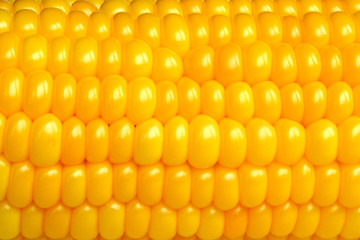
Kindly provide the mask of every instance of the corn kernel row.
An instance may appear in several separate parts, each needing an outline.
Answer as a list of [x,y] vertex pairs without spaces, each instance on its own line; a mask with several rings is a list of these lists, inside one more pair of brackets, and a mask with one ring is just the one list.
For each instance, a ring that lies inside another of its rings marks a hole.
[[79,207],[69,208],[60,203],[51,208],[44,210],[32,204],[22,209],[11,206],[7,201],[0,202],[0,234],[6,229],[7,234],[0,237],[7,239],[15,238],[19,233],[29,239],[34,239],[44,234],[51,239],[60,239],[65,238],[69,235],[75,239],[94,239],[100,234],[103,239],[119,239],[125,234],[132,239],[139,239],[147,235],[152,239],[171,239],[177,234],[183,237],[190,237],[195,235],[201,239],[219,239],[223,236],[233,239],[246,235],[250,239],[262,239],[270,234],[279,237],[285,237],[291,233],[295,239],[309,239],[312,235],[317,236],[321,239],[337,239],[338,234],[348,239],[357,239],[360,235],[359,227],[360,208],[350,208],[346,209],[336,203],[328,207],[319,207],[311,202],[300,205],[296,205],[290,201],[278,207],[270,207],[266,203],[254,208],[247,208],[240,205],[226,212],[220,211],[214,206],[198,209],[190,204],[177,211],[161,203],[151,207],[145,205],[136,199],[124,205],[113,199],[100,207],[96,207],[86,202]]
[[293,165],[305,154],[308,159],[317,166],[329,164],[336,160],[343,163],[358,163],[360,159],[360,151],[359,147],[360,139],[360,118],[354,116],[348,118],[338,126],[326,119],[316,121],[305,128],[300,124],[294,121],[282,118],[273,125],[263,119],[252,118],[245,126],[234,120],[225,118],[218,123],[212,118],[206,115],[198,115],[189,122],[177,115],[163,126],[157,119],[151,118],[136,126],[127,118],[123,118],[109,125],[100,118],[94,120],[85,125],[82,121],[75,117],[70,118],[62,124],[58,118],[52,114],[42,115],[33,122],[21,111],[12,115],[7,120],[3,115],[0,119],[0,149],[10,162],[19,162],[29,159],[36,166],[52,166],[60,161],[66,165],[78,164],[86,160],[90,162],[101,162],[105,160],[115,163],[121,163],[133,160],[140,165],[148,165],[153,164],[161,160],[167,165],[179,165],[188,161],[194,168],[206,168],[211,167],[218,163],[227,167],[238,167],[245,159],[250,163],[263,166],[275,161],[289,165]]
[[166,166],[161,163],[146,166],[136,165],[132,162],[120,164],[112,164],[108,162],[82,164],[73,166],[64,166],[59,164],[49,167],[35,167],[28,161],[13,163],[8,162],[5,157],[1,156],[0,161],[1,182],[0,189],[0,200],[7,199],[13,206],[21,208],[28,206],[32,202],[41,208],[50,208],[60,201],[68,207],[78,207],[86,201],[95,206],[102,206],[113,197],[121,203],[126,203],[137,197],[144,205],[153,206],[162,201],[172,209],[180,209],[190,203],[199,208],[207,207],[212,204],[220,210],[225,211],[232,209],[238,204],[251,208],[256,207],[265,202],[271,206],[277,207],[284,204],[290,200],[296,204],[303,204],[310,201],[320,207],[327,207],[337,202],[347,208],[360,207],[360,164],[340,164],[336,162],[322,166],[315,166],[304,158],[293,166],[289,166],[279,163],[272,163],[265,167],[246,163],[241,164],[239,168],[228,168],[220,166],[204,169],[198,169],[192,168],[187,164],[176,166]]
[[245,124],[253,117],[261,118],[273,123],[282,118],[287,118],[303,124],[306,126],[324,117],[338,124],[352,115],[360,116],[360,85],[354,88],[342,81],[331,84],[328,88],[321,82],[317,81],[306,84],[302,87],[296,83],[290,83],[280,88],[270,80],[255,84],[252,88],[246,83],[242,82],[234,83],[225,88],[218,82],[213,80],[205,83],[200,87],[197,82],[187,77],[182,77],[176,84],[170,81],[162,81],[155,84],[150,78],[136,78],[128,84],[123,77],[116,75],[110,75],[101,81],[95,77],[84,78],[77,82],[71,74],[61,74],[54,78],[47,72],[43,70],[39,70],[32,72],[25,77],[22,72],[16,69],[6,69],[0,75],[0,113],[7,117],[21,110],[33,120],[52,111],[62,122],[75,115],[86,124],[100,116],[109,124],[126,116],[136,125],[154,117],[164,124],[177,114],[190,121],[201,112],[219,121],[226,116]]

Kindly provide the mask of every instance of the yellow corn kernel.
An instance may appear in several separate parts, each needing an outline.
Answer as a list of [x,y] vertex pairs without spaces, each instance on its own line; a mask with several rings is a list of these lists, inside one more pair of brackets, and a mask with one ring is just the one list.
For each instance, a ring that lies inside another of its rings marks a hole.
[[356,35],[355,32],[355,25],[352,18],[351,17],[348,13],[342,12],[335,12],[330,15],[329,20],[329,25],[331,29],[330,34],[330,43],[340,49],[342,49],[347,46],[355,42]]
[[97,208],[94,207],[88,203],[84,203],[84,204],[76,208],[72,211],[70,227],[70,233],[73,238],[78,239],[91,239],[95,238],[98,234],[98,213]]
[[139,166],[138,170],[137,191],[137,196],[141,202],[151,206],[158,204],[162,198],[163,192],[164,180],[165,170],[163,165],[159,163],[153,165],[147,166]]
[[233,31],[232,40],[241,47],[245,47],[255,42],[257,38],[257,29],[254,17],[253,16],[246,13],[240,13],[236,15],[235,16],[233,22]]
[[356,63],[355,58],[356,60],[360,53],[360,45],[356,44],[351,44],[348,46],[342,51],[343,63],[344,70],[343,71],[343,77],[344,81],[348,83],[350,86],[354,87],[360,83],[359,79],[360,73],[360,66]]
[[282,41],[283,36],[283,32],[281,20],[278,14],[276,14],[272,12],[262,12],[262,13],[258,15],[257,20],[258,35],[258,39],[263,41],[270,45],[271,46],[278,44]]
[[309,162],[305,159],[303,158],[297,163],[292,167],[292,178],[291,195],[291,199],[294,203],[299,204],[304,204],[311,200],[313,196],[315,187],[315,173],[314,166]]
[[154,50],[153,57],[153,66],[152,70],[151,79],[155,82],[164,81],[168,81],[177,82],[183,75],[183,66],[181,58],[173,51],[169,49],[165,48],[156,48],[158,49]]
[[25,208],[24,207],[21,211],[21,220],[20,227],[21,233],[25,238],[29,238],[32,239],[37,238],[41,236],[43,232],[43,228],[44,218],[43,220],[44,213],[44,209],[40,208],[33,204],[31,204]]
[[61,166],[58,164],[51,167],[36,168],[35,173],[33,191],[33,200],[35,204],[41,208],[48,208],[53,206],[59,201],[60,197],[60,188],[61,184],[62,170]]
[[5,201],[0,202],[0,237],[3,239],[11,239],[16,237],[20,232],[20,224],[21,214],[20,210],[14,207]]
[[[133,40],[135,33],[134,29],[134,25],[132,15],[126,12],[119,12],[113,16],[112,26],[112,30],[113,34],[116,38],[120,40],[121,43],[127,43]],[[132,46],[136,46],[136,44],[132,44],[127,46],[134,49]],[[123,67],[127,66],[124,63]],[[135,2],[137,1],[133,1],[131,2]],[[136,69],[139,70],[140,72],[140,69]]]
[[328,46],[320,50],[322,68],[321,66],[321,72],[320,81],[321,81],[327,86],[329,86],[334,83],[341,81],[341,79],[344,73],[343,70],[343,60],[341,52],[339,49],[333,46]]
[[50,166],[56,163],[60,160],[61,148],[62,125],[59,119],[52,114],[45,114],[34,121],[31,127],[30,133],[29,156],[31,161],[34,165],[43,167],[46,166]]
[[291,168],[285,165],[280,164],[276,163],[271,163],[267,168],[268,183],[266,200],[269,205],[278,207],[288,201],[290,197],[292,184],[292,173]]
[[1,201],[5,198],[9,180],[10,170],[10,165],[9,163],[4,156],[0,155],[0,201]]
[[113,163],[123,163],[127,162],[131,160],[133,156],[133,149],[134,129],[134,125],[131,121],[126,118],[123,118],[111,124],[109,128],[109,160]]
[[327,91],[325,85],[320,82],[313,82],[307,84],[303,86],[303,96],[304,112],[303,119],[302,123],[306,126],[324,117],[325,113],[326,113],[327,99]]
[[276,236],[281,236],[281,237],[289,235],[293,230],[295,226],[297,218],[298,210],[297,206],[293,203],[289,201],[281,205],[274,208],[273,207],[272,215],[273,219],[272,220],[272,224],[270,232],[272,234]]
[[187,77],[184,77],[179,80],[177,84],[178,106],[178,115],[182,116],[183,117],[187,120],[189,121],[195,117],[196,115],[200,114],[201,106],[201,95],[200,97],[201,90],[198,84],[193,80]]
[[149,230],[148,234],[150,238],[157,239],[170,239],[175,236],[176,232],[177,218],[175,210],[167,207],[166,205],[162,204],[158,204],[152,208],[150,224],[149,225]]
[[205,208],[202,209],[201,212],[200,224],[196,235],[201,239],[218,239],[223,235],[225,219],[224,213],[221,211],[212,206]]
[[210,80],[214,79],[214,49],[208,46],[199,46],[189,51],[184,57],[184,74],[189,77],[193,79],[200,85]]
[[358,117],[352,116],[343,121],[338,127],[339,141],[338,160],[343,163],[350,163],[354,164],[358,162],[360,155],[360,149],[356,147],[358,146],[360,139],[360,120]]
[[70,38],[71,39],[78,39],[83,37],[86,36],[88,29],[88,18],[86,14],[84,12],[76,10],[71,10],[73,11],[70,11],[67,17],[66,34],[66,36]]
[[360,180],[359,176],[360,165],[358,164],[348,165],[342,164],[340,167],[340,184],[339,189],[340,187],[339,196],[339,201],[341,205],[347,208],[353,208],[359,206],[359,198],[358,194],[359,194],[358,190],[360,187]]
[[63,36],[65,32],[66,20],[66,15],[62,10],[55,8],[47,8],[42,10],[39,16],[39,31],[42,35],[48,39],[51,39],[57,37]]
[[218,166],[220,167],[215,167],[215,178],[214,201],[214,206],[223,211],[229,210],[236,206],[239,201],[239,189],[238,172],[234,169],[230,169]]
[[52,238],[64,238],[66,237],[68,232],[69,232],[69,228],[71,219],[71,209],[68,208],[60,203],[53,207],[46,210],[44,216],[44,223],[43,228],[46,235]]
[[116,200],[110,200],[110,201],[103,205],[99,210],[99,232],[102,237],[106,239],[115,239],[119,238],[123,235],[124,231],[125,209],[124,205],[115,201]]
[[345,210],[342,206],[335,203],[335,204],[328,207],[322,208],[320,214],[320,219],[318,227],[316,233],[319,236],[323,238],[328,239],[335,237],[339,235],[343,227],[345,220]]
[[156,105],[155,112],[154,116],[163,124],[164,124],[169,121],[174,117],[176,116],[178,111],[179,105],[179,99],[176,85],[172,82],[168,81],[161,81],[156,84]]
[[23,93],[24,83],[24,74],[20,70],[16,69],[7,69],[2,71],[0,75],[0,109],[1,113],[8,117],[13,114],[21,110]]
[[86,191],[87,199],[89,203],[95,206],[100,206],[106,203],[111,198],[113,190],[113,174],[112,165],[107,162],[103,162],[99,163],[88,163],[86,166]]
[[230,43],[232,37],[232,33],[231,22],[229,17],[221,14],[217,15],[213,15],[209,20],[209,26],[210,38],[209,45],[215,49],[222,46],[227,44]]
[[[39,18],[37,13],[29,9],[21,9],[14,14],[13,19],[13,28],[15,33],[20,37],[23,39],[27,37],[35,34],[38,32]],[[29,1],[27,2],[31,2],[33,1]]]
[[62,130],[61,154],[60,160],[64,164],[72,165],[81,163],[85,158],[85,146],[86,142],[85,137],[85,127],[84,123],[75,117],[71,117],[63,123]]
[[39,35],[32,35],[27,37],[21,42],[20,46],[20,50],[21,56],[19,59],[19,66],[25,73],[29,73],[31,71],[41,69],[46,69],[47,65],[48,51],[48,44],[46,40],[43,36]]
[[263,204],[253,208],[249,209],[248,216],[248,221],[247,234],[250,238],[259,239],[264,237],[267,236],[271,229],[272,215],[272,208],[267,205],[266,206],[266,203]]
[[208,207],[213,200],[214,190],[215,179],[214,172],[214,168],[202,169],[193,168],[191,173],[192,177],[191,194],[191,203],[195,206],[199,208]]
[[137,239],[144,237],[147,233],[149,228],[151,216],[151,210],[147,205],[143,205],[142,203],[137,200],[133,200],[133,201],[127,204],[125,210],[125,231],[126,235],[130,237],[130,238]]
[[177,220],[177,231],[179,235],[185,238],[190,237],[195,235],[200,223],[200,210],[196,208],[191,205],[187,205],[187,206],[179,210],[178,209],[177,215],[178,219]]
[[61,194],[61,200],[66,206],[73,207],[77,207],[81,205],[85,201],[86,195],[86,174],[85,165],[81,165],[69,166],[64,166],[62,170]]
[[136,19],[135,28],[136,33],[136,37],[142,40],[148,44],[152,49],[157,49],[160,45],[160,20],[158,16],[153,14],[147,13],[141,15]]
[[85,131],[85,155],[87,162],[100,162],[105,161],[107,157],[109,152],[109,128],[105,121],[101,119],[96,119],[87,124]]
[[103,12],[99,12],[95,11],[90,15],[89,20],[89,24],[88,35],[99,41],[104,39],[110,36],[110,19],[107,14]]
[[130,201],[136,196],[137,190],[137,174],[138,170],[137,166],[133,163],[123,163],[125,164],[121,164],[115,165],[113,167],[113,184],[114,186],[113,191],[114,198],[120,202],[126,203]]
[[296,60],[298,68],[298,73],[297,82],[301,85],[303,85],[307,83],[313,82],[318,80],[321,74],[321,58],[319,52],[314,46],[307,43],[301,43],[293,50],[295,50]]
[[304,238],[308,238],[315,234],[316,231],[319,224],[320,218],[320,211],[319,207],[315,205],[311,202],[307,203],[299,206],[298,211],[298,215],[296,223],[294,228],[293,233],[296,237],[303,239]]
[[215,81],[209,81],[205,83],[204,83],[201,88],[201,113],[207,115],[211,117],[215,120],[218,121],[225,117],[225,91],[223,86],[219,83]]
[[122,49],[120,43],[116,38],[110,37],[101,41],[99,45],[99,59],[98,64],[97,75],[100,77],[105,77],[112,74],[119,74],[121,71],[121,57]]

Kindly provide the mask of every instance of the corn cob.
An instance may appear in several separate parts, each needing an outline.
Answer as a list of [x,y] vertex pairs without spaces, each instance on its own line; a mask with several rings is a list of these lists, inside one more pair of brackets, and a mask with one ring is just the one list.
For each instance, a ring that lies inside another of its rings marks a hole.
[[205,0],[134,0],[130,2],[123,0],[42,0],[0,0],[0,239],[301,239],[360,239],[360,1],[278,0]]

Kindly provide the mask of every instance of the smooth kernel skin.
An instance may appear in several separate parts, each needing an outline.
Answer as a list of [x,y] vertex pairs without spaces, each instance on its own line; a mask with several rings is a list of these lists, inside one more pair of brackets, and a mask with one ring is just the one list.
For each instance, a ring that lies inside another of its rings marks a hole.
[[0,155],[0,201],[1,201],[5,198],[8,186],[9,181],[10,169],[11,168],[10,164],[3,155]]
[[91,2],[86,1],[82,0],[78,1],[75,1],[71,6],[71,10],[76,10],[84,12],[88,17],[94,12],[97,10],[97,7]]
[[233,119],[243,124],[247,123],[253,116],[255,109],[252,88],[246,83],[241,82],[232,84],[226,88],[225,93],[225,109],[226,117]]
[[0,42],[2,43],[0,46],[0,60],[2,64],[0,66],[0,70],[2,73],[5,69],[10,68],[17,68],[18,66],[19,58],[19,54],[21,54],[20,47],[20,39],[16,33],[12,32],[5,32],[0,34]]
[[264,167],[253,165],[245,162],[245,163],[241,165],[238,171],[239,185],[239,195],[240,203],[244,206],[249,208],[253,208],[258,206],[265,201],[268,185],[268,178],[266,168]]
[[187,77],[183,77],[178,81],[177,86],[177,92],[179,105],[178,108],[178,115],[184,117],[187,121],[191,121],[194,117],[200,114],[201,106],[201,98],[200,93],[201,90],[199,84],[195,81]]
[[125,115],[127,99],[127,84],[126,80],[122,77],[117,75],[113,75],[106,77],[101,81],[100,88],[100,114],[103,119],[109,124],[121,118]]
[[247,236],[254,239],[260,239],[266,236],[270,233],[271,228],[272,216],[272,208],[265,203],[262,204],[256,207],[249,209],[248,214],[248,219]]
[[323,13],[323,9],[321,1],[315,0],[311,0],[313,1],[303,1],[299,2],[299,3],[298,7],[301,13],[301,15],[304,15],[310,12]]
[[178,55],[173,51],[167,48],[158,48],[154,50],[153,55],[153,67],[152,71],[151,78],[154,82],[167,81],[171,81],[176,83],[183,75],[183,65],[182,60],[179,55]]
[[343,228],[341,232],[341,237],[342,235],[343,239],[354,239],[359,238],[360,234],[360,223],[359,225],[360,209],[357,207],[355,208],[346,209],[346,215],[345,222]]
[[56,8],[61,10],[68,15],[70,7],[68,2],[65,0],[44,0],[46,1],[42,1],[42,9],[51,8]]
[[306,13],[303,17],[302,25],[303,29],[303,41],[312,45],[317,48],[325,47],[325,46],[329,44],[330,38],[330,31],[328,22],[326,18],[322,13],[316,12],[308,12],[310,13]]
[[276,85],[276,84],[270,81],[264,81],[253,86],[252,91],[253,89],[254,102],[255,112],[254,117],[260,118],[272,123],[276,122],[280,118],[281,110],[281,100],[279,88]]
[[33,120],[38,117],[49,112],[51,107],[52,100],[53,84],[53,80],[51,75],[46,71],[42,70],[38,70],[31,73],[27,75],[24,81],[23,104],[22,102],[23,111]]
[[224,88],[221,84],[216,81],[212,80],[207,82],[202,85],[201,90],[201,113],[207,115],[211,117],[217,121],[220,121],[225,115],[225,92]]
[[262,12],[257,16],[258,38],[258,39],[263,41],[270,45],[271,46],[273,46],[282,42],[283,36],[283,31],[282,26],[281,19],[279,15],[272,12]]
[[97,41],[102,40],[110,36],[110,27],[111,23],[110,19],[106,13],[105,12],[95,11],[90,15],[89,20],[89,24],[88,35],[94,37]]
[[94,77],[88,77],[81,79],[78,83],[76,93],[75,115],[86,124],[100,116],[100,82],[98,78]]
[[[246,124],[247,146],[247,161],[252,164],[263,166],[267,165],[275,158],[277,146],[277,138],[275,128],[266,121],[262,119],[257,118],[253,118]],[[257,150],[261,149],[261,151]]]
[[137,78],[130,82],[127,87],[127,97],[126,116],[135,124],[139,124],[149,119],[154,115],[156,107],[156,87],[153,81],[149,78],[141,77],[142,78]]
[[61,35],[61,36],[54,38],[49,41],[48,54],[48,70],[51,74],[55,76],[60,74],[67,73],[69,70],[69,64],[70,50],[71,42],[69,38],[65,36]]
[[[61,74],[56,77],[53,81],[53,90],[51,102],[51,112],[55,115],[62,121],[64,121],[74,115],[75,111],[76,92],[77,84],[75,79],[72,75],[65,73],[66,74]],[[39,107],[39,105],[36,106]]]
[[152,208],[151,217],[148,235],[153,239],[171,239],[176,235],[177,219],[177,215],[175,210],[166,206],[166,205],[160,203]]
[[245,13],[251,15],[252,13],[252,4],[250,1],[244,0],[235,0],[231,2],[230,3],[230,13],[231,17],[235,17],[237,13]]
[[320,50],[321,60],[322,66],[320,80],[324,85],[328,87],[332,84],[338,82],[342,80],[343,72],[343,60],[341,52],[339,49],[333,46],[328,46]]
[[120,42],[115,38],[114,37],[110,37],[101,41],[99,45],[99,58],[97,70],[97,75],[101,78],[114,74],[120,74],[121,70],[122,62],[122,50]]
[[242,206],[239,205],[232,209],[226,212],[225,213],[225,219],[224,236],[230,239],[240,238],[244,236],[246,232],[247,228],[248,216],[248,210]]
[[68,234],[71,221],[71,209],[67,207],[60,203],[53,207],[45,210],[44,219],[44,225],[43,229],[46,236],[56,239],[63,238],[65,238]]
[[304,127],[300,124],[298,122],[286,119],[281,119],[275,123],[275,128],[278,141],[276,154],[275,156],[275,160],[283,164],[288,165],[292,165],[299,161],[304,154],[305,150],[306,138],[305,140],[306,134]]
[[242,55],[242,51],[240,47],[234,43],[229,43],[217,49],[215,53],[215,64],[214,62],[215,70],[215,78],[219,83],[225,87],[227,87],[232,84],[243,80],[243,68]]
[[86,166],[86,193],[87,199],[89,203],[95,206],[100,206],[104,204],[109,201],[112,195],[113,189],[113,178],[112,165],[107,162],[102,162],[100,163],[88,163]]
[[[1,72],[0,77],[0,112],[7,117],[16,112],[20,111],[22,104],[23,91],[24,83],[24,74],[18,69],[8,69]],[[0,41],[1,43],[1,38]]]
[[41,69],[46,69],[47,65],[48,51],[48,45],[47,41],[43,36],[39,35],[32,35],[27,37],[21,42],[20,47],[20,53],[19,66],[21,70],[25,73],[29,73],[31,71]]
[[297,220],[294,229],[292,233],[295,237],[302,239],[309,238],[314,235],[317,229],[320,219],[320,208],[316,205],[311,202],[298,206],[298,211]]
[[98,233],[98,213],[97,208],[93,206],[86,202],[85,203],[78,207],[74,209],[73,208],[71,219],[70,227],[70,231],[71,237],[75,238],[76,239],[95,239]]
[[238,171],[235,169],[231,169],[219,166],[215,167],[215,178],[214,201],[214,206],[223,211],[229,210],[235,207],[239,201],[239,190]]
[[169,121],[174,117],[176,116],[178,111],[179,105],[179,99],[176,85],[172,82],[168,81],[161,81],[156,84],[156,106],[154,116],[163,124],[167,123]]
[[209,206],[213,200],[214,193],[215,179],[215,175],[214,168],[202,169],[193,168],[191,174],[192,178],[191,195],[191,203],[195,206],[199,208],[203,208]]
[[85,133],[86,145],[85,150],[86,156],[85,156],[88,162],[100,162],[104,161],[108,157],[109,149],[109,128],[105,121],[99,118],[92,121],[86,126]]
[[354,87],[360,84],[360,64],[356,62],[356,58],[357,60],[359,56],[360,58],[360,45],[358,44],[350,44],[350,45],[343,49],[342,53],[343,61],[343,77],[344,81],[348,83],[351,87]]
[[269,205],[272,206],[278,207],[284,204],[289,200],[291,192],[292,180],[292,172],[290,167],[282,164],[276,163],[271,163],[267,168],[268,184],[266,200]]
[[356,34],[355,30],[356,30],[355,24],[353,20],[349,14],[345,12],[333,12],[329,17],[329,24],[331,29],[330,34],[330,44],[342,49],[347,46],[355,42],[356,38]]
[[165,168],[164,186],[164,190],[163,195],[164,203],[172,209],[180,209],[184,207],[189,203],[191,194],[191,168],[187,165],[183,165],[179,166],[171,166]]
[[352,114],[354,105],[352,88],[346,82],[340,81],[342,82],[337,82],[328,87],[327,92],[328,97],[327,98],[327,105],[325,117],[330,120],[336,124],[339,124],[346,119]]
[[38,118],[34,121],[31,127],[30,133],[29,156],[32,163],[36,166],[43,167],[50,166],[56,163],[60,160],[61,149],[62,127],[61,121],[57,117],[52,114],[45,114]]
[[129,11],[131,12],[134,19],[135,19],[141,15],[144,14],[149,13],[153,13],[154,11],[154,5],[152,1],[139,0],[135,0],[130,3],[130,7]]
[[[12,17],[11,13],[7,10],[3,8],[0,8],[0,33],[7,32],[9,32],[10,28],[10,21]],[[3,3],[7,3],[5,2],[1,2],[0,4]]]
[[19,112],[10,116],[6,121],[3,136],[3,149],[4,155],[9,162],[20,162],[26,160],[28,156],[29,142],[30,130],[32,122],[23,112]]
[[70,51],[70,71],[73,76],[77,79],[96,75],[98,60],[98,45],[95,39],[91,37],[82,37],[75,40],[72,44]]
[[212,206],[207,207],[201,210],[201,215],[200,224],[198,230],[196,234],[200,239],[219,239],[223,234],[225,221],[225,217],[223,212],[219,210]]
[[124,203],[130,202],[136,195],[137,185],[137,172],[138,166],[131,162],[128,163],[120,164],[113,165],[113,190],[114,198],[118,201]]
[[152,49],[157,49],[160,45],[160,20],[158,16],[153,14],[147,13],[141,15],[136,19],[135,26],[135,31],[136,37],[142,40],[148,44]]
[[36,168],[35,173],[34,183],[33,198],[34,203],[41,208],[48,208],[54,206],[60,199],[60,193],[62,173],[62,169],[60,164],[49,167],[41,168]]
[[179,2],[172,0],[160,0],[156,2],[156,12],[161,18],[169,14],[174,14],[183,15],[183,13],[181,5]]
[[302,123],[305,127],[308,126],[316,121],[321,119],[325,116],[326,112],[327,100],[328,99],[327,94],[327,90],[323,83],[319,82],[314,82],[306,84],[302,89],[303,91],[303,95],[304,113]]
[[321,73],[321,58],[319,52],[314,46],[309,44],[310,43],[301,43],[293,50],[295,50],[296,60],[298,68],[297,83],[298,83],[303,86],[304,84],[316,81],[318,81],[320,77]]
[[155,163],[157,164],[146,166],[138,166],[137,192],[137,196],[141,202],[149,206],[152,206],[157,204],[161,201],[163,194],[164,179],[165,171],[164,166],[160,163]]
[[297,70],[297,66],[295,53],[293,49],[288,43],[282,43],[277,45],[272,48],[272,67],[270,79],[279,87],[283,87],[285,85],[296,81],[297,74],[298,74]]
[[272,235],[285,237],[291,233],[292,233],[296,223],[298,211],[298,209],[297,205],[293,203],[290,200],[282,205],[273,208],[272,215],[273,219],[272,220],[271,230],[270,231]]
[[124,233],[125,208],[124,205],[118,202],[113,199],[112,199],[104,205],[99,208],[99,232],[101,236],[102,237],[106,239],[117,239],[121,237]]
[[200,223],[200,215],[201,213],[199,209],[191,205],[187,205],[187,206],[177,211],[177,232],[179,236],[186,238],[188,238],[195,235]]
[[292,178],[291,195],[291,199],[294,203],[299,204],[304,204],[308,202],[312,199],[314,193],[315,185],[315,170],[313,165],[308,161],[304,158],[297,163],[292,167]]
[[22,235],[26,238],[33,239],[37,238],[41,236],[43,232],[43,224],[44,222],[43,217],[44,213],[43,209],[40,208],[33,204],[31,204],[25,208],[21,209],[20,230]]
[[288,16],[298,16],[298,8],[297,3],[291,0],[281,0],[277,2],[277,9],[278,13],[281,17]]
[[184,58],[184,75],[190,78],[195,80],[199,85],[201,85],[208,81],[214,79],[214,49],[208,46],[201,46],[193,49],[188,52],[187,53]]
[[338,152],[338,156],[337,158],[341,163],[350,164],[358,163],[360,159],[360,149],[358,148],[360,141],[360,117],[352,116],[342,122],[338,127],[339,145]]
[[[190,49],[193,49],[202,46],[207,46],[210,40],[209,31],[209,23],[208,18],[204,15],[200,13],[195,12],[190,14],[186,17],[187,22],[189,31],[190,43]],[[195,1],[190,0],[187,2],[193,2]]]
[[235,14],[232,27],[233,29],[232,40],[241,47],[245,47],[248,46],[253,43],[257,40],[257,30],[256,23],[254,17],[250,14],[244,13],[240,13],[236,15]]
[[[35,34],[38,32],[39,18],[37,13],[31,10],[27,9],[21,9],[14,14],[12,23],[14,31],[19,37],[23,39],[27,37]],[[27,2],[31,2],[33,1],[29,1]]]
[[313,123],[306,128],[306,141],[305,154],[309,161],[316,165],[325,165],[330,163],[334,161],[337,155],[338,149],[338,131],[336,125],[332,122],[326,119],[322,119]]
[[0,238],[5,239],[12,239],[16,237],[20,232],[20,224],[21,214],[20,209],[15,208],[6,201],[2,201],[1,203],[0,201]]
[[315,234],[323,238],[328,239],[335,237],[337,237],[340,233],[343,227],[345,220],[346,216],[345,215],[345,208],[340,205],[336,203],[334,205],[327,207],[321,209],[319,225]]
[[4,152],[3,151],[3,140],[5,125],[6,121],[6,117],[2,114],[0,112],[0,153]]
[[[124,44],[128,43],[134,39],[135,32],[134,30],[133,13],[132,14],[125,12],[119,12],[113,16],[112,22],[111,27],[112,25],[112,35],[113,35],[123,44]],[[135,49],[137,48],[132,48]]]
[[283,30],[283,42],[287,43],[293,47],[294,48],[295,47],[302,42],[302,37],[303,39],[301,28],[300,20],[298,17],[294,16],[286,16],[282,18]]
[[85,147],[86,143],[85,138],[85,126],[82,121],[75,117],[71,117],[63,123],[62,130],[61,154],[60,160],[63,164],[68,165],[73,165],[81,163],[85,158]]
[[71,10],[67,16],[66,32],[66,36],[73,40],[75,40],[86,36],[88,31],[88,17],[84,12],[77,10]]
[[268,44],[262,41],[256,41],[248,46],[248,47],[244,49],[243,53],[244,71],[244,81],[251,85],[268,80],[270,77],[272,65],[272,54],[271,49]]
[[360,194],[359,195],[360,183],[360,175],[359,173],[360,169],[360,165],[358,164],[353,164],[349,165],[341,164],[340,169],[340,183],[339,200],[340,204],[346,208],[351,208],[358,207],[360,204],[359,198]]
[[162,162],[169,166],[173,166],[180,165],[186,162],[188,154],[188,150],[189,126],[188,122],[183,118],[179,116],[176,116],[166,123],[164,127],[164,137],[162,158]]
[[229,118],[225,118],[219,122],[220,140],[220,147],[219,164],[225,167],[231,168],[235,168],[240,166],[244,162],[246,154],[247,148],[247,139],[244,126],[240,123],[236,121]]
[[86,175],[85,164],[70,166],[63,166],[62,172],[61,193],[61,200],[63,204],[69,207],[77,207],[81,205],[85,201],[86,197]]
[[39,16],[39,32],[47,39],[51,39],[57,37],[63,36],[65,32],[66,20],[66,15],[62,10],[55,8],[48,8],[42,10]]
[[353,88],[353,96],[354,104],[353,115],[359,117],[360,117],[360,108],[357,106],[360,106],[360,86],[358,86]]
[[143,238],[147,233],[149,228],[151,217],[151,209],[146,205],[144,205],[136,199],[126,205],[125,212],[125,232],[128,237],[135,239]]
[[203,14],[205,14],[209,17],[211,17],[215,15],[220,15],[229,16],[230,9],[229,8],[229,2],[225,0],[210,0],[203,3]]
[[163,125],[157,120],[152,118],[140,124],[135,128],[134,139],[133,158],[136,163],[142,165],[149,165],[158,162],[161,158],[163,150],[163,140],[164,136],[163,131]]
[[116,13],[124,12],[128,12],[128,4],[127,2],[123,2],[110,0],[111,1],[104,1],[101,5],[100,9],[98,10],[105,12],[109,17],[113,17]]
[[131,160],[133,156],[133,148],[134,130],[134,126],[132,122],[126,118],[123,118],[111,124],[109,130],[109,158],[110,162],[115,163],[123,163],[127,162]]
[[218,160],[220,149],[220,138],[219,129],[218,125],[216,121],[210,117],[205,115],[198,115],[190,122],[189,127],[189,151],[188,160],[191,166],[202,169],[211,167],[216,164]]
[[182,58],[189,51],[190,47],[189,31],[184,17],[177,14],[172,14],[167,15],[160,20],[161,38],[161,46],[168,48],[172,50],[178,54]]
[[181,2],[181,6],[183,10],[184,15],[190,15],[194,13],[202,13],[203,11],[203,4],[201,0],[185,0]]
[[209,45],[215,49],[227,44],[230,43],[232,36],[232,30],[231,21],[229,17],[224,15],[213,15],[209,20],[209,30],[210,30],[209,34],[210,36],[209,41]]
[[315,187],[313,199],[314,202],[317,206],[322,207],[330,206],[332,204],[338,199],[340,187],[340,169],[338,163],[335,162],[325,166],[320,166],[315,169]]
[[8,186],[7,191],[7,195],[6,197],[10,204],[15,207],[20,208],[26,207],[27,205],[31,203],[33,194],[33,190],[34,172],[35,172],[33,164],[28,161],[22,161],[24,162],[16,163],[12,164],[11,167]]

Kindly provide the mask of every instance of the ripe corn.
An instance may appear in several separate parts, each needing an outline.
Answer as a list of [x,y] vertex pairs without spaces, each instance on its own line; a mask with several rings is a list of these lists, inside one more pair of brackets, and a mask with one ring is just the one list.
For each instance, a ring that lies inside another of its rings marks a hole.
[[156,240],[273,239],[305,240],[310,239],[360,239],[360,0],[252,0],[106,0],[0,0],[0,239],[152,239]]

